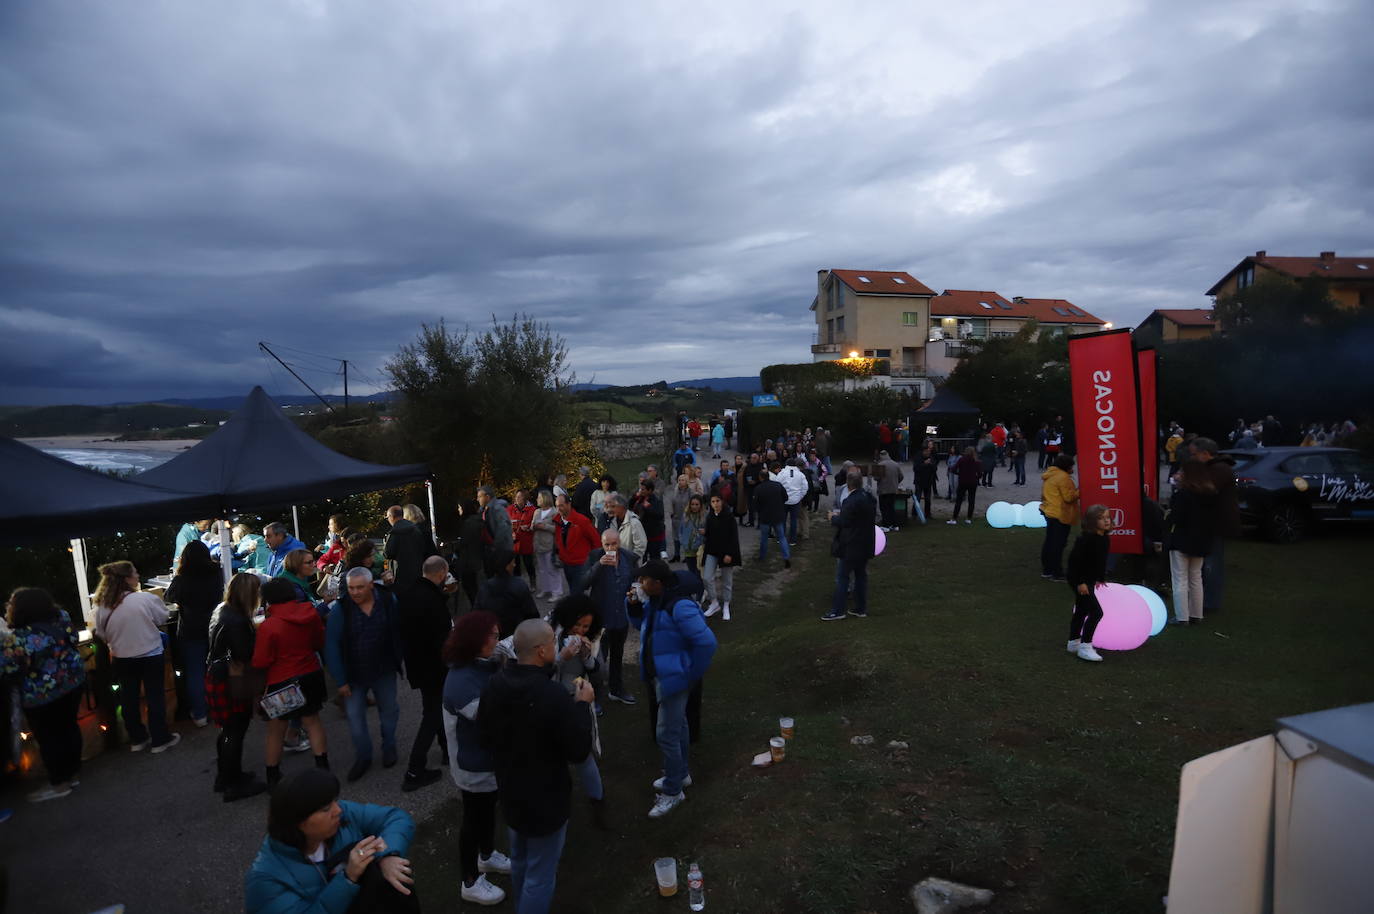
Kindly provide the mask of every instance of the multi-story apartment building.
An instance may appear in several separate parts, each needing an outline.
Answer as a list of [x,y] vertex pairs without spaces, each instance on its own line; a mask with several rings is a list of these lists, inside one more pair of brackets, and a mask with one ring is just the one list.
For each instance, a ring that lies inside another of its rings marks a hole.
[[[1271,256],[1261,249],[1255,255],[1245,257],[1205,293],[1213,298],[1242,291],[1252,285],[1267,272],[1297,280],[1316,275],[1326,280],[1329,293],[1339,306],[1346,308],[1374,308],[1374,256],[1351,256],[1339,257],[1332,251],[1321,252],[1318,256]],[[1225,331],[1231,328],[1223,326],[1219,330]]]

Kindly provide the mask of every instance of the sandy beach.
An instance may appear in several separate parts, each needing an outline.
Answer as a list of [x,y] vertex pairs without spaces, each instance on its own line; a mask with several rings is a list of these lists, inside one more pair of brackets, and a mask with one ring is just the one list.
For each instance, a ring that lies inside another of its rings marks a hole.
[[40,450],[69,449],[123,450],[147,453],[156,452],[164,452],[174,454],[190,448],[199,442],[195,439],[146,440],[138,441],[118,441],[113,438],[81,435],[67,435],[39,438],[22,438],[18,440]]

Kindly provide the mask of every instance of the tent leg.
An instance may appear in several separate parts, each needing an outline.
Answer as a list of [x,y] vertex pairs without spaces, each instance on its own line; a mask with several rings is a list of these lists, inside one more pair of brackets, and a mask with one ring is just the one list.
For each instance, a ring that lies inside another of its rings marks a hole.
[[224,581],[226,588],[233,574],[232,562],[233,558],[233,548],[230,533],[230,523],[228,519],[223,519],[219,522],[220,558]]
[[298,509],[296,505],[292,505],[293,529],[293,533],[296,539],[300,539],[299,526],[299,520]]
[[437,531],[437,521],[435,505],[434,492],[432,481],[426,480],[425,485],[426,485],[429,513],[430,525],[432,538],[436,546],[438,546]]
[[88,627],[94,627],[94,618],[89,590],[86,549],[84,539],[72,539],[70,550],[72,554],[80,606],[83,618]]

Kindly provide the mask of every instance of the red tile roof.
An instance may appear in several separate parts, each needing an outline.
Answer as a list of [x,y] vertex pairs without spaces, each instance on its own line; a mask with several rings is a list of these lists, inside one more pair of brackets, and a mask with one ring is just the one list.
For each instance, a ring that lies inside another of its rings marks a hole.
[[1151,313],[1156,314],[1180,326],[1199,327],[1216,327],[1216,321],[1212,309],[1157,309]]
[[962,290],[948,289],[931,300],[931,317],[995,317],[1023,320],[1033,318],[1044,324],[1101,325],[1105,322],[1066,300],[1058,299],[1029,299],[1017,297],[1010,300],[993,291]]
[[1374,281],[1374,256],[1337,257],[1333,252],[1323,252],[1316,256],[1269,256],[1264,250],[1245,258],[1222,277],[1206,294],[1216,295],[1221,286],[1237,272],[1246,266],[1257,265],[1270,269],[1282,275],[1300,279],[1314,274],[1330,280]]
[[831,273],[842,281],[855,292],[861,294],[934,296],[935,292],[907,272],[835,269],[831,269]]

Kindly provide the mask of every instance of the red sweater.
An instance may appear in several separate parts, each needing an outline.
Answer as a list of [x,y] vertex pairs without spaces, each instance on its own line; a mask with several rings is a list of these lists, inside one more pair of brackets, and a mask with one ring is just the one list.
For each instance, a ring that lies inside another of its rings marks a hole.
[[589,518],[579,512],[570,510],[565,525],[560,517],[555,516],[555,542],[560,560],[566,565],[576,567],[585,563],[592,550],[600,547],[600,536]]
[[522,508],[512,504],[506,507],[510,518],[514,550],[519,555],[533,555],[533,529],[527,530],[522,528],[532,523],[535,510],[535,505],[527,504]]
[[253,657],[253,667],[266,669],[266,683],[272,685],[299,676],[311,673],[321,668],[316,652],[322,649],[324,644],[324,625],[320,615],[309,602],[298,601],[271,605],[267,610],[267,617],[258,629]]

